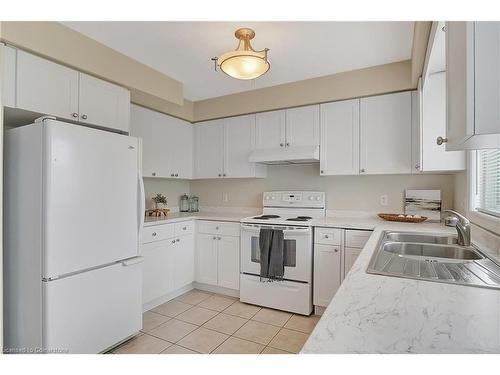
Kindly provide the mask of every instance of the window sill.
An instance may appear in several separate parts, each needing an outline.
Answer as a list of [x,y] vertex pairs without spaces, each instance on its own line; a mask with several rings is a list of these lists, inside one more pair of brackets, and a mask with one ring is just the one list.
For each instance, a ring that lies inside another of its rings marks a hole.
[[499,235],[500,235],[500,218],[480,212],[471,210],[469,213],[469,220],[474,224],[490,231]]

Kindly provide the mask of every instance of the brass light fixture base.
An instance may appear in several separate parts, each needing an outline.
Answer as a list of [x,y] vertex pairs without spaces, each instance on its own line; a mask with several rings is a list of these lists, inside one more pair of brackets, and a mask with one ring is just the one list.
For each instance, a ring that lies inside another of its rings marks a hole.
[[240,28],[235,31],[235,37],[240,40],[250,40],[254,38],[255,36],[255,31],[249,28]]

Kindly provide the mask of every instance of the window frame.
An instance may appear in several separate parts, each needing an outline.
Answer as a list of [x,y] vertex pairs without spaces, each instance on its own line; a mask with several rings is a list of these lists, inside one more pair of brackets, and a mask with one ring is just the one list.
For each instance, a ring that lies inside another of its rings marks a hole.
[[476,206],[477,198],[477,150],[474,150],[467,153],[467,196],[468,200],[467,205],[467,215],[471,222],[487,230],[500,234],[500,217],[492,213],[487,213],[477,210]]

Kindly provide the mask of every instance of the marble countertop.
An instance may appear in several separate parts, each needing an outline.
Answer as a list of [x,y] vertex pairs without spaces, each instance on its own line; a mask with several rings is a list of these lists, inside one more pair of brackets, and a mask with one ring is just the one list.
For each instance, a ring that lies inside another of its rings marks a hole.
[[[303,348],[301,353],[500,353],[500,290],[446,284],[369,274],[365,272],[371,257],[384,230],[403,230],[439,233],[447,232],[454,233],[454,229],[437,224],[419,224],[393,223],[380,221],[373,226],[374,231],[357,260],[348,274]],[[350,220],[327,218],[325,223],[335,226]],[[367,229],[371,229],[369,219],[359,219],[366,220]]]

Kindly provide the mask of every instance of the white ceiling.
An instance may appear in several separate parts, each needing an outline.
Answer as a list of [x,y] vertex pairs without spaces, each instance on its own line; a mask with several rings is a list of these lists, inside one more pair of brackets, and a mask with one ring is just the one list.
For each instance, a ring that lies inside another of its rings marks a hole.
[[[64,22],[65,25],[94,39],[183,83],[185,97],[194,101],[331,74],[409,59],[413,37],[413,22]],[[214,72],[214,66],[210,58],[236,48],[237,42],[233,32],[240,27],[250,27],[256,31],[256,36],[252,42],[254,49],[270,48],[269,57],[271,69],[267,74],[253,81],[241,81],[231,78],[220,72]]]

